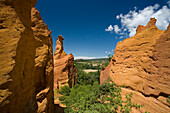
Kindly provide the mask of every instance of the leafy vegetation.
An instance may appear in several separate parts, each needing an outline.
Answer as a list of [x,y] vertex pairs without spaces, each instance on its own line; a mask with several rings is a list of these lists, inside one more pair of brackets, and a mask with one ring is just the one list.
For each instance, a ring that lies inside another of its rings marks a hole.
[[107,67],[109,64],[113,56],[114,55],[109,54],[108,57],[107,61],[104,63],[103,62],[103,67]]
[[[76,112],[83,113],[118,113],[116,112],[128,113],[130,112],[132,107],[139,108],[143,106],[139,105],[138,105],[131,102],[132,94],[127,94],[126,97],[126,101],[123,101],[120,92],[121,92],[121,88],[116,86],[114,83],[109,83],[108,81],[106,82],[105,82],[101,85],[98,84],[98,82],[94,82],[93,85],[75,85],[72,89],[65,88],[67,91],[61,92],[60,93],[64,96],[60,97],[60,101],[68,107],[65,110],[66,113],[78,113]],[[69,92],[71,90],[71,91],[68,96],[65,92]]]
[[79,70],[86,69],[99,69],[100,67],[99,63],[97,66],[93,66],[93,64],[92,63],[88,63],[82,62],[80,63],[75,63],[75,65]]
[[112,58],[114,56],[110,54],[109,54],[108,57],[109,62]]
[[78,74],[80,75],[77,77],[77,83],[81,85],[89,85],[87,84],[93,85],[94,82],[98,82],[99,84],[100,79],[99,81],[100,74],[97,72],[92,72],[88,73],[88,74],[82,71]]
[[[93,62],[88,61],[82,62],[82,59],[80,64],[79,62],[77,63],[75,63],[75,65],[77,68],[78,69],[77,74],[77,84],[84,85],[89,85],[87,84],[93,85],[94,82],[98,82],[99,84],[100,79],[99,81],[101,68],[100,65],[100,63],[96,64],[96,63],[95,61],[96,66],[93,66]],[[82,70],[86,70],[84,69],[94,69],[99,71],[95,72],[91,72],[87,73]]]
[[[78,113],[76,112],[83,113],[117,113],[119,112],[124,113],[128,113],[131,111],[132,107],[138,108],[142,107],[142,105],[138,105],[131,102],[132,94],[132,93],[126,95],[126,100],[122,100],[121,91],[121,87],[116,86],[113,82],[111,84],[109,80],[105,82],[101,85],[99,85],[100,77],[101,66],[104,64],[108,64],[108,63],[111,58],[111,56],[110,55],[110,59],[106,59],[101,62],[97,60],[90,60],[86,61],[82,60],[76,61],[75,64],[78,70],[77,75],[77,84],[72,88],[68,87],[70,86],[65,86],[60,89],[59,93],[63,96],[59,97],[60,102],[66,105],[65,112],[68,113]],[[99,71],[97,72],[93,72],[85,73],[83,70],[86,69],[95,69]],[[97,62],[97,65],[93,66],[94,62],[96,64]]]
[[69,96],[70,92],[71,92],[70,87],[65,85],[66,86],[63,86],[59,92],[61,94],[67,96]]

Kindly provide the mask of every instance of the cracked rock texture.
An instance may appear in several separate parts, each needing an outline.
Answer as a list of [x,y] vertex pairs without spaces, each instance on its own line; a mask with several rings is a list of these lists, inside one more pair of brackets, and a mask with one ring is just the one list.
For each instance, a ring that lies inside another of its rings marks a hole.
[[44,24],[42,19],[39,15],[39,13],[34,7],[36,3],[36,0],[0,0],[0,60],[0,113],[32,113],[41,112],[52,113],[54,112],[53,95],[53,68],[52,43],[51,34],[48,29],[46,25]]
[[165,31],[160,30],[155,26],[156,20],[155,18],[151,18],[147,25],[143,26],[139,25],[137,29],[137,33],[132,37],[126,39],[121,42],[118,42],[114,55],[108,67],[104,70],[103,70],[101,74],[102,82],[107,78],[109,78],[119,86],[125,85],[127,87],[122,92],[130,92],[130,90],[135,93],[132,98],[133,103],[139,103],[145,106],[139,110],[132,112],[141,112],[148,111],[152,113],[161,113],[170,112],[169,104],[167,103],[166,99],[170,93],[170,24]]
[[54,111],[54,102],[53,83],[54,78],[53,69],[53,44],[51,34],[51,30],[50,32],[47,26],[43,21],[38,10],[36,8],[32,8],[31,13],[31,23],[32,21],[31,27],[34,33],[35,41],[36,39],[35,45],[36,49],[35,60],[35,66],[34,79],[35,83],[36,91],[37,96],[43,94],[42,98],[38,100],[37,99],[38,108],[38,112],[46,112],[53,113]]
[[60,34],[57,39],[55,51],[54,58],[54,87],[56,90],[60,90],[62,86],[67,85],[71,87],[73,87],[77,81],[77,70],[75,66],[74,65],[74,56],[71,54],[67,55],[64,51],[63,46],[63,41],[64,39]]

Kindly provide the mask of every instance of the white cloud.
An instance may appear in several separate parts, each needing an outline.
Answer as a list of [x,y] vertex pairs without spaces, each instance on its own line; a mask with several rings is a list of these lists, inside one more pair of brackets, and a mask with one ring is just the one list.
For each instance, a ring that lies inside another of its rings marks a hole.
[[137,7],[135,5],[134,9],[137,10]]
[[95,57],[82,56],[78,56],[73,58],[76,60],[77,59],[95,59],[104,58],[108,58],[108,56]]
[[121,17],[118,15],[117,14],[116,19],[119,19]]
[[[124,14],[120,14],[116,16],[116,19],[120,20],[121,25],[120,29],[118,25],[114,25],[113,28],[111,24],[105,31],[113,31],[113,29],[116,34],[120,35],[124,35],[125,37],[130,36],[130,37],[135,35],[136,33],[136,29],[138,25],[145,25],[149,22],[150,18],[151,18],[155,17],[157,20],[156,26],[160,29],[163,30],[165,30],[170,22],[170,0],[167,3],[167,5],[160,7],[160,5],[158,4],[153,5],[155,6],[148,6],[145,8],[141,10],[137,9],[137,7],[134,7],[134,10],[130,10],[127,14],[123,15]],[[119,37],[122,38],[121,36]],[[116,36],[115,38],[117,38]]]
[[167,6],[163,6],[163,7],[151,16],[152,17],[154,17],[158,20],[156,24],[157,27],[162,30],[165,30],[170,22],[170,10]]
[[[131,36],[135,35],[137,26],[140,25],[146,25],[148,21],[149,21],[151,17],[155,17],[157,20],[157,21],[156,25],[159,29],[164,30],[166,29],[170,21],[170,9],[166,6],[164,6],[158,10],[159,6],[159,4],[155,4],[154,6],[149,6],[143,9],[144,10],[140,10],[136,11],[136,7],[135,10],[131,11],[129,11],[129,13],[124,15],[122,14],[119,15],[121,22],[123,32],[124,31],[128,30],[127,31],[129,32],[129,36]],[[168,2],[170,3],[169,0]]]
[[121,35],[119,39],[122,39],[124,37],[122,36]]
[[118,25],[114,25],[114,29],[115,33],[117,33],[121,31],[121,28],[120,30]]
[[170,0],[167,2],[167,3],[170,8]]
[[106,31],[113,31],[113,28],[111,24],[107,29],[104,30]]
[[122,12],[119,16],[119,18],[122,18],[123,16]]

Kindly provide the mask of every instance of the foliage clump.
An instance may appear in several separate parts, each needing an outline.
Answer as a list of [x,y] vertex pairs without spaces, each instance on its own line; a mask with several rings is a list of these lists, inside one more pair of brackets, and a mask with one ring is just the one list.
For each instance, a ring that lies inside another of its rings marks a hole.
[[65,110],[66,113],[78,113],[76,112],[83,113],[116,113],[120,112],[124,113],[128,113],[130,112],[132,107],[138,108],[142,107],[142,105],[138,105],[134,103],[131,102],[132,94],[132,93],[126,95],[126,101],[122,100],[122,97],[120,93],[121,91],[121,87],[116,86],[114,83],[110,83],[108,80],[101,85],[98,84],[98,82],[94,82],[93,85],[89,84],[90,85],[80,85],[78,84],[73,87],[75,88],[70,89],[65,87],[61,88],[60,94],[64,95],[59,98],[61,102],[67,106]]
[[[75,63],[75,65],[77,68],[78,69],[77,74],[77,83],[81,85],[89,85],[87,84],[93,85],[94,82],[98,82],[99,83],[100,82],[99,77],[100,79],[100,69],[101,69],[99,65],[95,66],[92,65],[92,63]],[[82,70],[86,70],[84,69],[95,69],[99,71],[95,72],[91,72],[87,73]]]
[[77,82],[77,83],[81,85],[89,85],[87,84],[93,85],[94,82],[98,82],[98,84],[100,80],[99,79],[100,77],[100,73],[98,72],[92,72],[86,73],[83,71],[78,71],[77,75],[78,73]]
[[[127,94],[125,95],[126,100],[123,100],[121,94],[121,87],[117,86],[113,83],[110,82],[110,80],[105,81],[102,85],[99,85],[100,81],[100,78],[101,64],[96,65],[98,66],[94,66],[91,64],[95,61],[82,61],[81,59],[81,62],[75,62],[75,66],[76,66],[78,70],[77,75],[77,83],[72,89],[67,86],[62,87],[59,93],[63,96],[59,97],[60,102],[66,105],[65,112],[68,113],[117,113],[129,113],[134,106],[137,109],[141,107],[142,107],[142,105],[138,105],[134,103],[131,102],[132,97],[133,93]],[[83,70],[86,69],[97,69],[98,71],[99,72],[95,72],[85,73]],[[112,57],[111,55],[107,56],[109,57],[108,61],[104,61],[107,66],[108,64]],[[122,86],[125,87],[125,86],[126,85]]]

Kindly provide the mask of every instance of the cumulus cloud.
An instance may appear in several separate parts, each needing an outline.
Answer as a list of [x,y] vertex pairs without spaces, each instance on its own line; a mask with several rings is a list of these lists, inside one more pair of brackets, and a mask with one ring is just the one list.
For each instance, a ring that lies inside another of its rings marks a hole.
[[[114,25],[112,29],[117,34],[126,36],[130,36],[130,37],[135,35],[137,26],[140,25],[146,25],[150,19],[151,18],[155,17],[157,20],[156,26],[160,29],[163,30],[165,30],[170,22],[170,0],[166,3],[168,4],[161,7],[160,6],[159,4],[155,4],[154,6],[148,6],[145,8],[141,10],[137,9],[137,7],[134,7],[134,10],[130,10],[127,14],[120,14],[115,17],[117,18],[115,19],[120,20],[120,28],[118,25]],[[118,37],[121,38],[122,38],[122,36]]]
[[107,29],[104,30],[106,31],[113,31],[113,28],[111,24]]
[[170,9],[166,6],[161,7],[163,8],[158,8],[160,7],[159,4],[155,4],[154,6],[149,6],[143,9],[144,10],[139,10],[137,11],[135,7],[135,10],[131,11],[129,11],[129,13],[124,15],[122,14],[118,15],[119,19],[120,19],[123,31],[127,31],[126,30],[129,32],[129,36],[131,36],[135,35],[137,26],[140,25],[146,25],[148,21],[149,21],[151,17],[155,17],[157,20],[157,21],[156,25],[159,29],[164,30],[166,29],[170,21]]
[[107,56],[95,57],[82,56],[76,56],[78,57],[74,57],[74,59],[96,59],[103,58],[107,58]]
[[118,25],[114,25],[114,29],[115,33],[117,33],[121,31],[121,28],[120,30]]

